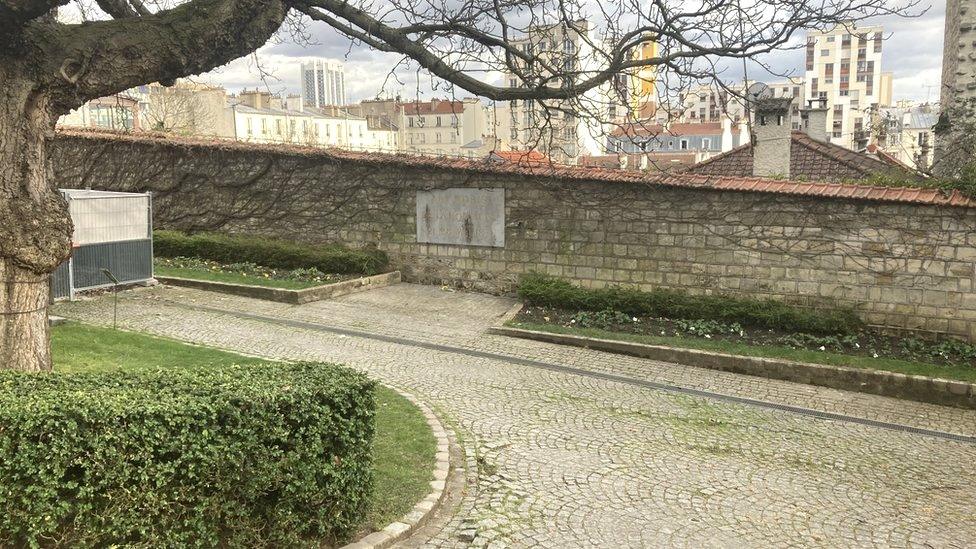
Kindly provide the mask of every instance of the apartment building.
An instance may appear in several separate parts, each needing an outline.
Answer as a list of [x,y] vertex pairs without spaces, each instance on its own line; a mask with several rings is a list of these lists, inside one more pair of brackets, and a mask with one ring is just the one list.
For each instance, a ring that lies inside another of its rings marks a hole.
[[239,94],[225,110],[221,136],[249,142],[293,144],[310,146],[333,147],[359,151],[395,153],[399,151],[399,135],[395,128],[372,124],[364,117],[355,116],[337,108],[325,108],[303,107],[301,111],[290,108],[281,98],[266,92],[254,91]]
[[142,116],[142,103],[138,95],[128,91],[109,96],[103,97],[92,100],[60,117],[58,121],[59,126],[99,128],[117,130],[136,130],[143,129]]
[[[399,125],[402,150],[407,153],[446,156],[463,156],[462,146],[482,139],[489,134],[487,110],[480,100],[475,98],[468,98],[461,100],[434,99],[429,101],[401,103],[399,107]],[[381,109],[377,104],[372,108]]]
[[[610,131],[607,118],[618,117],[621,105],[626,113],[629,108],[626,96],[621,103],[616,80],[602,87],[589,91],[570,101],[556,100],[546,101],[544,105],[534,100],[511,101],[497,107],[497,122],[500,137],[505,145],[514,150],[537,150],[557,163],[575,164],[580,156],[602,153],[599,144]],[[570,87],[597,63],[592,44],[599,43],[591,34],[592,29],[586,20],[572,22],[531,27],[524,37],[513,39],[509,42],[526,54],[551,66],[560,67],[559,73],[567,75],[550,85]],[[526,84],[518,74],[510,72],[504,76],[509,87],[522,87]],[[527,78],[552,78],[553,75],[539,72]]]
[[[682,93],[681,110],[676,116],[672,115],[670,120],[666,119],[668,115],[665,111],[659,119],[661,123],[673,122],[682,123],[702,123],[707,124],[720,123],[724,118],[737,122],[745,118],[746,112],[746,98],[749,93],[761,89],[765,89],[766,97],[779,98],[791,97],[796,99],[790,109],[791,128],[800,129],[804,79],[797,77],[790,77],[784,80],[767,83],[755,81],[719,86],[715,84],[707,84],[694,86]],[[750,118],[755,119],[755,113],[750,113]]]
[[301,64],[301,86],[304,105],[308,107],[321,107],[331,105],[345,105],[346,101],[344,77],[344,67],[341,62],[332,60],[316,60]]
[[938,104],[915,104],[908,102],[900,102],[894,107],[880,108],[872,120],[872,143],[882,151],[911,167],[925,171],[933,166],[935,143],[934,128],[939,119],[940,111]]
[[870,137],[870,113],[878,108],[890,106],[892,98],[892,74],[882,72],[882,58],[885,37],[882,27],[877,26],[854,29],[848,26],[839,26],[829,32],[810,32],[806,48],[806,87],[805,96],[807,100],[825,100],[828,111],[828,136],[831,142],[853,150],[859,150],[867,147]]

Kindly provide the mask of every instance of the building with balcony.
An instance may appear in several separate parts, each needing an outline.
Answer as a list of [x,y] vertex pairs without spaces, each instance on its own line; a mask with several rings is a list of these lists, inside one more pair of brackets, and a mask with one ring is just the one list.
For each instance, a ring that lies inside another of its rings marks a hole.
[[878,108],[890,106],[892,99],[892,74],[882,72],[882,55],[884,47],[884,32],[881,26],[856,28],[841,25],[828,32],[810,32],[806,48],[806,100],[824,100],[828,109],[827,125],[829,142],[854,150],[864,149],[870,141],[870,113]]

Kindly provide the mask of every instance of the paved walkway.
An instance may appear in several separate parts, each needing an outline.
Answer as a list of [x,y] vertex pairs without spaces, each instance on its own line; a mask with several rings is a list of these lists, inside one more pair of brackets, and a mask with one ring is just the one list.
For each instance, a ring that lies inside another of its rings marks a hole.
[[[118,310],[121,326],[262,356],[340,362],[364,370],[384,382],[413,393],[434,406],[457,432],[467,453],[476,457],[475,481],[461,499],[457,515],[424,546],[663,547],[971,547],[976,543],[976,444],[878,427],[648,388],[648,384],[671,385],[963,435],[976,436],[976,412],[960,410],[732,374],[483,334],[514,302],[508,299],[404,284],[323,302],[293,306],[185,289],[157,288],[124,293]],[[96,323],[111,323],[110,298],[56,305],[57,314]],[[632,382],[605,379],[609,372]]]

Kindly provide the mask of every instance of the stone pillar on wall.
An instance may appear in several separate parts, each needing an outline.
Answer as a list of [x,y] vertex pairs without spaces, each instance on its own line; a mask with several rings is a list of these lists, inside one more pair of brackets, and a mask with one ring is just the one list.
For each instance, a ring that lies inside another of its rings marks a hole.
[[790,164],[791,134],[790,111],[792,103],[792,97],[760,99],[754,103],[755,121],[753,125],[753,175],[757,177],[772,177],[790,179]]
[[973,146],[971,132],[976,126],[976,0],[946,0],[946,11],[943,64],[940,98],[942,113],[936,129],[936,144],[934,170],[943,175],[953,175],[961,164],[972,160]]

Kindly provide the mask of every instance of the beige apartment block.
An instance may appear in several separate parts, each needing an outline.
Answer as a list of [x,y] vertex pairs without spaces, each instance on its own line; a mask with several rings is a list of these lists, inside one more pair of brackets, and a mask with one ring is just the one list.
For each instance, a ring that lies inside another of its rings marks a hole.
[[463,146],[481,139],[489,134],[487,107],[477,98],[467,98],[462,100],[451,100],[437,99],[404,103],[399,106],[400,117],[399,124],[403,152],[436,156],[461,156]]
[[869,144],[870,136],[871,113],[878,108],[890,106],[892,101],[892,74],[882,72],[882,55],[886,38],[882,27],[878,26],[855,28],[852,24],[839,26],[828,32],[810,32],[806,49],[806,99],[825,101],[828,111],[828,136],[831,142],[854,150],[864,149]]

